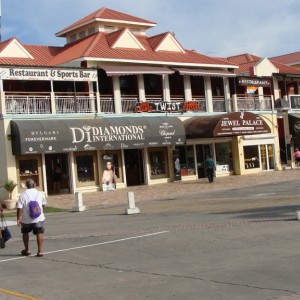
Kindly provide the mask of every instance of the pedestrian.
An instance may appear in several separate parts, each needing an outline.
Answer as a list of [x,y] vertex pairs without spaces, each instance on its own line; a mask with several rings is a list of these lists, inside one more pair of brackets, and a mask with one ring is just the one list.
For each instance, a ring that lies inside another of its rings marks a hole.
[[58,163],[57,163],[54,169],[53,176],[53,190],[54,194],[60,193],[60,185],[62,178],[62,169],[60,164]]
[[[17,205],[17,224],[21,229],[23,240],[24,245],[25,249],[21,251],[22,256],[27,256],[31,255],[29,248],[29,234],[31,230],[36,237],[38,249],[36,257],[43,257],[43,241],[44,225],[45,217],[43,212],[43,208],[46,203],[46,200],[43,194],[35,188],[35,182],[31,179],[26,179],[26,186],[27,190],[22,193],[19,197]],[[37,201],[39,206],[40,211],[40,215],[36,217],[32,217],[30,209],[31,205],[28,203]]]
[[[2,236],[2,234],[1,229],[0,231],[0,247],[1,249],[5,248],[5,242]],[[0,205],[0,218],[3,214],[3,210],[1,204]],[[0,230],[1,228],[2,229],[1,227]]]
[[294,156],[295,158],[296,163],[296,167],[298,167],[299,169],[300,165],[300,152],[298,148],[295,148]]
[[212,155],[209,155],[205,162],[205,166],[206,170],[209,183],[212,183],[214,179],[214,174],[216,167],[215,168],[215,163],[211,156]]

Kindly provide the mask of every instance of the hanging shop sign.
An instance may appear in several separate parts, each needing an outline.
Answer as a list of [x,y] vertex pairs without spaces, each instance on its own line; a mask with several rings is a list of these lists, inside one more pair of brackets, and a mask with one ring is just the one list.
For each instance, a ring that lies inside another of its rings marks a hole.
[[198,102],[196,101],[173,102],[171,102],[163,101],[161,102],[140,102],[136,104],[136,112],[164,112],[168,113],[175,112],[198,111],[200,110],[200,106]]
[[164,146],[175,145],[183,145],[185,142],[185,129],[180,120],[176,117],[134,117],[130,118],[126,117],[119,118],[115,117],[110,118],[88,119],[52,120],[21,120],[11,121],[12,149],[14,155],[42,153],[59,153],[77,151],[100,150],[132,149],[139,148]]
[[247,86],[266,87],[270,87],[271,85],[271,79],[266,78],[248,77],[239,77],[238,80],[239,85],[242,86]]
[[37,80],[70,81],[97,81],[97,70],[79,69],[74,69],[42,68],[26,68],[10,67],[8,68],[0,68],[0,79],[13,80]]

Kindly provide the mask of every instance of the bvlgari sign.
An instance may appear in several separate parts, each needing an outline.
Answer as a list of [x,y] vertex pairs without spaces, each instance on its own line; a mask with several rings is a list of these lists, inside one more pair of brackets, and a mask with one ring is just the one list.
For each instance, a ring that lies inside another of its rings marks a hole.
[[212,135],[217,136],[234,136],[241,135],[258,134],[271,133],[270,127],[268,125],[262,118],[261,116],[248,112],[237,112],[228,114],[220,119],[217,124]]
[[24,154],[47,153],[57,153],[75,151],[126,149],[175,145],[181,145],[185,143],[185,130],[180,120],[175,117],[135,117],[131,118],[125,117],[121,118],[115,117],[105,118],[87,120],[83,119],[59,120],[21,120],[11,121],[12,142],[13,154],[17,155]]
[[60,68],[62,69],[54,68],[28,68],[11,67],[7,68],[0,68],[0,79],[19,80],[47,80],[52,81],[50,80],[59,81],[97,81],[97,71],[88,69],[76,69]]

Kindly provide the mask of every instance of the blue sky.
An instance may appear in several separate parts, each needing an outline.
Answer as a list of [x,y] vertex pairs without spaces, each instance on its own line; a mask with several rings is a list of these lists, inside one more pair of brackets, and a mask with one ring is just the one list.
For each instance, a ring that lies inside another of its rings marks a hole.
[[270,57],[300,51],[299,35],[298,30],[300,26],[300,0],[253,0],[249,1],[237,0],[128,0],[22,0],[2,0],[2,16],[1,21],[2,41],[12,37],[17,37],[22,43],[27,44],[62,46],[65,42],[64,38],[56,38],[55,33],[83,17],[103,7],[119,11],[157,23],[156,28],[148,30],[148,36],[168,31],[174,32],[178,40],[184,48],[194,49],[203,54],[211,56],[229,56],[246,53],[250,53],[263,57]]

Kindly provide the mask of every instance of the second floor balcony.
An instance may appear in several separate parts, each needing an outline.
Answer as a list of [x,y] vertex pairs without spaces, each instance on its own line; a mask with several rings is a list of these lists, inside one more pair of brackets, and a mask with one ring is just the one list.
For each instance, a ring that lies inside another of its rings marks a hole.
[[[137,113],[136,107],[141,102],[138,95],[126,96],[122,96],[119,104],[115,102],[113,96],[109,95],[99,95],[98,98],[96,93],[56,94],[51,97],[50,93],[6,93],[2,92],[1,103],[2,114],[11,114],[15,115],[26,114],[91,114],[97,113],[112,114],[116,113],[116,105],[120,105],[121,113],[126,114]],[[192,101],[197,103],[197,112],[222,112],[245,111],[271,111],[273,98],[271,95],[257,95],[253,96],[237,95],[232,95],[232,98],[226,100],[224,96],[213,97],[209,100],[203,96],[193,97]],[[143,100],[155,107],[163,107],[163,96],[150,96]],[[169,103],[176,103],[182,107],[186,101],[183,97],[175,96],[171,96]]]

